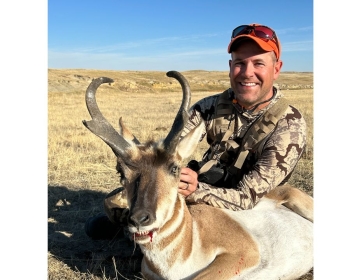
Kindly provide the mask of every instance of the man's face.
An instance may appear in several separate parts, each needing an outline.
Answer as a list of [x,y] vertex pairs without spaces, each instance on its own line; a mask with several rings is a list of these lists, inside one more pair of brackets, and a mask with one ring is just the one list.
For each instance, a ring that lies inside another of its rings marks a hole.
[[[230,70],[229,74],[231,86],[235,94],[235,97],[240,105],[248,109],[259,103],[268,99],[272,96],[272,89],[274,80],[278,78],[282,64],[281,61],[276,62],[274,52],[267,52],[261,49],[256,43],[251,40],[247,40],[240,44],[240,45],[236,50],[231,53],[232,60],[229,60],[229,64]],[[260,106],[259,109],[267,105],[265,104],[264,106]]]

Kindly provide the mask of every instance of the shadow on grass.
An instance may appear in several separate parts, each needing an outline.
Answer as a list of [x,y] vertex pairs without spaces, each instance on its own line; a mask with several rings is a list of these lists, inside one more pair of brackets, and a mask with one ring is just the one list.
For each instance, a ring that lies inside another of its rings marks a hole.
[[82,190],[72,190],[64,186],[48,186],[48,252],[55,258],[64,263],[74,271],[82,273],[87,273],[109,279],[115,277],[118,279],[137,279],[141,278],[140,267],[142,255],[138,247],[127,238],[121,237],[115,240],[93,240],[85,234],[84,227],[86,220],[90,217],[103,212],[103,200],[106,194],[98,191]]

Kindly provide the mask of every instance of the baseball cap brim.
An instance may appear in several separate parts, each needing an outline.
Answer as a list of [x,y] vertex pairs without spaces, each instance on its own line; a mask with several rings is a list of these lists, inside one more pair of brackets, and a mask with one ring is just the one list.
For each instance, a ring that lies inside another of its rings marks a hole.
[[233,51],[232,47],[235,41],[242,40],[243,40],[246,38],[248,38],[252,40],[257,43],[259,47],[265,51],[274,51],[275,54],[277,59],[281,58],[280,57],[280,43],[278,40],[279,48],[278,48],[277,44],[272,40],[270,40],[266,41],[260,38],[256,37],[251,34],[243,34],[236,37],[231,40],[228,46],[228,53],[230,53]]

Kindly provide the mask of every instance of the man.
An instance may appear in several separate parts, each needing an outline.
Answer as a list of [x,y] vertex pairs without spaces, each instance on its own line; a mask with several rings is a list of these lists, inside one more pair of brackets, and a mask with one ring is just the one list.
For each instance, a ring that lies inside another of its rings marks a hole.
[[[273,30],[269,27],[257,24],[239,26],[233,30],[231,40],[228,46],[228,51],[231,55],[229,62],[229,75],[231,87],[223,93],[207,97],[194,104],[189,111],[190,117],[182,136],[186,134],[202,120],[205,122],[205,130],[201,139],[206,138],[210,146],[200,163],[192,161],[187,167],[182,168],[179,185],[179,192],[185,196],[188,203],[204,203],[217,207],[235,210],[252,209],[264,195],[277,186],[285,183],[290,177],[304,150],[306,139],[306,123],[300,112],[295,108],[284,101],[280,92],[272,85],[278,77],[283,63],[280,59],[281,49],[279,40]],[[107,196],[104,203],[107,216],[100,216],[88,220],[85,226],[86,233],[93,238],[111,238],[118,229],[119,221],[125,218],[123,207],[124,194],[119,188]],[[220,103],[224,103],[223,111],[227,113],[220,117],[219,110]],[[258,132],[254,133],[253,127],[259,127]],[[270,119],[273,126],[266,126]],[[107,227],[107,236],[103,234]]]

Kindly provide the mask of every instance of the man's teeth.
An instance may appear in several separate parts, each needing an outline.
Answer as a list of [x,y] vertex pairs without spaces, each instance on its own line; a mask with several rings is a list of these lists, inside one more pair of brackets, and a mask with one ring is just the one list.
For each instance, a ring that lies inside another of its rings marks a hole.
[[254,86],[257,84],[255,83],[242,83],[241,81],[241,85],[246,86]]

